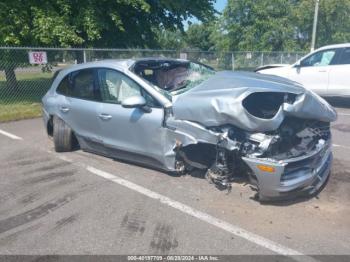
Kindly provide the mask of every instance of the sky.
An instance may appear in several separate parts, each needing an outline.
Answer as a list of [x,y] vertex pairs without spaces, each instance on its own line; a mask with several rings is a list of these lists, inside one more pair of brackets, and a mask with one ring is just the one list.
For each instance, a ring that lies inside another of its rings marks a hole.
[[220,12],[222,12],[225,6],[226,6],[227,0],[217,0],[215,4],[214,5],[215,9]]
[[[227,0],[216,0],[215,5],[214,3],[214,7],[217,11],[222,12],[225,7],[227,3]],[[199,22],[196,18],[192,18],[187,21],[190,21],[192,23],[199,23]],[[187,30],[188,26],[188,23],[185,21],[183,22],[185,30]]]

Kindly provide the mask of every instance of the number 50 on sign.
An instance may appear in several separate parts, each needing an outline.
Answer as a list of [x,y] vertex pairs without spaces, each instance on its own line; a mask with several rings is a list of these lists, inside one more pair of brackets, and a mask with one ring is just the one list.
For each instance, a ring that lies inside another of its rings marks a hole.
[[46,52],[39,51],[41,52],[28,52],[29,58],[30,65],[31,64],[47,64],[47,56]]

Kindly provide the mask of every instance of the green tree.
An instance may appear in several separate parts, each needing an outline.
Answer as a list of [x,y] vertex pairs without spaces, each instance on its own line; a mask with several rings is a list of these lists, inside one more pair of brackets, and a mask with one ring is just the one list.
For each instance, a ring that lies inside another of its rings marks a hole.
[[164,29],[160,30],[156,30],[157,38],[157,47],[163,49],[172,49],[179,50],[185,47],[185,42],[184,38],[185,36],[184,32],[181,31],[177,29],[178,30],[167,30]]
[[[318,21],[317,30],[316,46],[319,47],[326,45],[339,43],[350,42],[350,0],[320,0]],[[297,29],[297,40],[299,47],[305,50],[310,49],[315,0],[300,0],[298,5],[293,14],[296,22],[295,26]]]
[[[157,46],[157,29],[173,30],[177,29],[183,31],[183,21],[192,17],[205,22],[213,16],[215,11],[213,6],[214,0],[179,0],[175,1],[171,0],[0,0],[0,46],[48,46],[71,47],[107,47],[130,48],[138,47],[145,48]],[[7,71],[13,71],[13,66],[6,68]],[[8,75],[14,76],[13,72]]]
[[213,49],[214,45],[214,44],[211,40],[210,36],[212,31],[212,23],[202,23],[200,24],[193,24],[189,26],[187,31],[186,32],[185,43],[186,41],[186,47],[190,49],[197,49],[201,50],[206,51]]
[[216,32],[213,33],[212,38],[216,40],[217,48],[222,48],[228,50],[266,50],[270,51],[283,50],[292,50],[296,48],[294,39],[295,29],[293,23],[291,23],[292,18],[290,14],[295,6],[297,1],[287,0],[261,0],[257,1],[253,0],[229,0],[220,21],[216,26]]
[[213,0],[193,0],[189,1],[183,0],[174,1],[170,0],[26,0],[9,0],[0,2],[0,45],[30,45],[41,46],[116,47],[150,47],[155,43],[156,37],[155,29],[161,28],[174,30],[178,29],[183,30],[183,21],[191,17],[195,17],[200,21],[206,21],[214,15]]
[[[253,0],[228,0],[227,6],[219,20],[216,24],[210,36],[215,45],[216,49],[229,51],[234,50],[249,50],[282,51],[309,50],[311,39],[314,12],[315,0],[261,0],[257,1]],[[320,0],[316,45],[318,47],[330,44],[346,42],[350,42],[350,0]]]

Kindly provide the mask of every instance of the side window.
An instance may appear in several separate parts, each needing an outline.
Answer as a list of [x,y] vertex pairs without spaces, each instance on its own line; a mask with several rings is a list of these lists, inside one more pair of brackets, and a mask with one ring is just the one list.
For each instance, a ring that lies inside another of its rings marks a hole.
[[71,82],[72,92],[71,96],[84,99],[97,101],[100,100],[100,96],[99,92],[98,87],[95,83],[94,78],[94,69],[84,69],[71,73]]
[[345,48],[341,54],[341,55],[338,59],[337,63],[335,64],[350,64],[350,48]]
[[58,86],[56,90],[56,92],[62,95],[69,96],[71,96],[71,92],[72,94],[70,87],[69,79],[69,75],[68,75],[66,76],[65,76]]
[[133,96],[142,95],[146,100],[149,106],[155,106],[159,104],[148,94],[144,91],[142,89],[138,84],[131,79],[125,75],[117,71],[110,69],[98,69],[98,81],[100,88],[102,102],[121,104],[123,100],[129,97]]
[[334,50],[323,50],[325,51],[320,51],[308,57],[301,61],[301,65],[302,67],[319,66],[325,66],[330,65],[335,55],[336,51]]

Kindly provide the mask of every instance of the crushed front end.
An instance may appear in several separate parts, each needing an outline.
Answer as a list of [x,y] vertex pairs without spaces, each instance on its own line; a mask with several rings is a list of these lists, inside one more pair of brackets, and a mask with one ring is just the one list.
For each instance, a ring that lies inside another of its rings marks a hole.
[[329,123],[318,121],[293,118],[286,118],[277,130],[263,134],[255,134],[249,135],[242,150],[242,159],[249,168],[251,182],[257,186],[260,200],[266,200],[280,198],[287,198],[305,193],[311,195],[317,192],[325,183],[330,173],[332,160],[331,143],[331,136]]
[[199,142],[186,145],[178,142],[175,148],[177,158],[176,163],[176,170],[183,173],[192,171],[194,169],[201,169],[206,172],[206,178],[220,189],[231,189],[231,183],[246,177],[256,189],[259,200],[267,200],[284,199],[303,194],[313,195],[324,185],[329,175],[332,161],[331,142],[331,136],[329,123],[320,121],[308,120],[287,116],[278,129],[266,132],[250,132],[228,125],[212,128],[208,132],[207,143]]
[[[260,200],[284,198],[303,193],[313,194],[324,185],[329,175],[332,161],[330,123],[336,119],[336,112],[325,100],[299,84],[283,78],[246,72],[233,72],[229,71],[215,72],[209,68],[182,60],[168,61],[160,60],[142,60],[135,64],[133,71],[155,85],[172,102],[164,111],[165,117],[161,136],[164,142],[162,156],[159,160],[168,170],[180,173],[188,173],[195,169],[201,169],[208,180],[220,189],[230,189],[232,182],[247,177],[256,188]],[[145,76],[145,70],[154,74]]]

